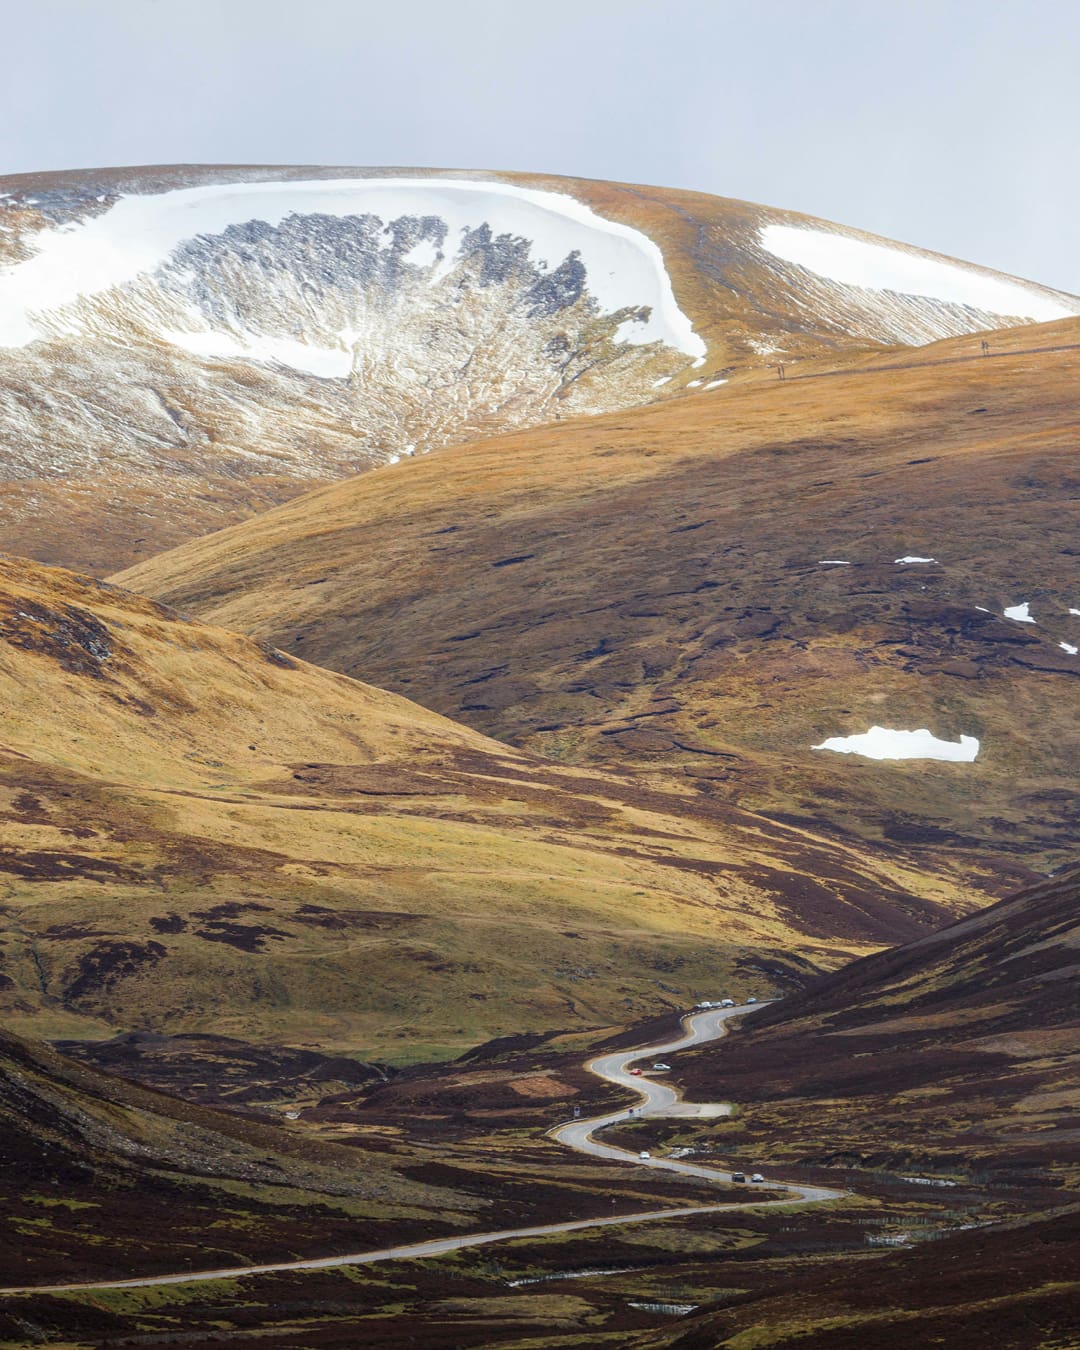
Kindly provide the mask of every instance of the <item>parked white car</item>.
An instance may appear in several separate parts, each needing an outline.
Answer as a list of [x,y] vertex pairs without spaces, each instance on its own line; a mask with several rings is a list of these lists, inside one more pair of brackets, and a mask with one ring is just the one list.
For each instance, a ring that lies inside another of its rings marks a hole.
[[651,1160],[651,1153],[646,1150],[641,1150],[638,1155],[640,1160]]

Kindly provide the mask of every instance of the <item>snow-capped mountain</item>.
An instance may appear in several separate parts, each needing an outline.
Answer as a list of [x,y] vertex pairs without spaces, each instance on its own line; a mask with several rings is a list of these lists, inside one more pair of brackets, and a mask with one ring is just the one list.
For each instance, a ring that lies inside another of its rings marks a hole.
[[[11,547],[103,569],[228,522],[307,486],[479,435],[632,406],[725,378],[741,368],[839,347],[902,343],[1080,313],[1074,297],[789,213],[701,195],[520,175],[403,170],[178,168],[90,171],[0,179],[0,473],[9,483],[3,517]],[[49,543],[80,518],[87,492],[108,499],[104,522],[54,553]]]

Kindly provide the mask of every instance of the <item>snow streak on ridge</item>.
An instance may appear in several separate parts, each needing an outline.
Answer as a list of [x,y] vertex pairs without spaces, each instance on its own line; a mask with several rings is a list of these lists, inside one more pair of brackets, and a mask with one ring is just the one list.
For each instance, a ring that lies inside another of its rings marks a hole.
[[852,332],[872,333],[883,340],[915,343],[1018,322],[1046,322],[1080,315],[1080,303],[1048,288],[908,246],[858,237],[850,232],[772,223],[761,226],[758,241],[767,253],[812,275],[823,292],[816,307]]

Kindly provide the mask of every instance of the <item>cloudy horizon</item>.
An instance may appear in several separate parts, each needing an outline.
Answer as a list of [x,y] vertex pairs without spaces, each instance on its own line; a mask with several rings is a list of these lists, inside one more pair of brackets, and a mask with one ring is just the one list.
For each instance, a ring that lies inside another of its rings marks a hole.
[[225,0],[95,0],[39,0],[8,20],[0,174],[131,164],[195,163],[324,164],[513,170],[655,184],[740,198],[830,219],[1078,293],[1080,279],[1072,222],[1080,194],[1073,142],[1080,115],[1080,91],[1073,75],[1080,34],[1080,7],[1040,0],[1028,5],[915,0],[887,9],[846,0],[779,0],[751,11],[727,0],[677,0],[661,9],[637,0],[553,0],[537,12],[485,0],[461,0],[453,7],[421,0],[392,9],[344,0]]

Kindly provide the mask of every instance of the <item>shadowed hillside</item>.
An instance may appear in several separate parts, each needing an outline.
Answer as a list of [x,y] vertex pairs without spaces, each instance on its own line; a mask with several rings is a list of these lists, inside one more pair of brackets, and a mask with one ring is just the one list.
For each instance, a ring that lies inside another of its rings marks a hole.
[[720,1081],[735,1099],[748,1103],[743,1122],[729,1142],[719,1136],[712,1143],[820,1165],[924,1170],[946,1177],[980,1177],[1005,1186],[1043,1180],[1080,1190],[1080,1013],[1075,994],[1080,955],[1080,871],[1075,869],[910,944],[853,963],[758,1014],[714,1052],[689,1052],[680,1063],[680,1078],[700,1100],[713,1100]]
[[[624,1338],[626,1346],[700,1350],[729,1347],[901,1350],[914,1344],[976,1350],[991,1344],[1026,1350],[1073,1346],[1080,1335],[1080,1013],[1075,996],[1080,947],[1080,870],[1075,869],[911,944],[853,963],[756,1014],[720,1044],[680,1055],[675,1075],[693,1100],[712,1100],[722,1092],[739,1104],[738,1115],[708,1128],[636,1130],[634,1147],[681,1144],[730,1164],[848,1183],[856,1194],[875,1191],[898,1207],[890,1237],[863,1251],[784,1258],[782,1238],[761,1273],[737,1262],[699,1275],[698,1309],[672,1328]],[[939,1206],[939,1234],[919,1214],[921,1202]],[[585,1337],[565,1337],[566,1348],[593,1344]],[[690,1264],[679,1275],[689,1288]]]
[[[116,1271],[178,1269],[264,1253],[339,1249],[365,1231],[371,1239],[415,1230],[415,1220],[445,1227],[469,1222],[474,1205],[468,1196],[406,1179],[406,1158],[395,1162],[370,1151],[299,1138],[282,1129],[186,1103],[76,1063],[41,1045],[0,1032],[0,1155],[0,1263],[4,1285],[112,1276]],[[167,1224],[147,1223],[147,1214],[168,1213]]]
[[[903,852],[920,867],[949,868],[997,895],[1068,856],[1076,838],[1076,772],[1070,744],[1080,696],[1074,389],[1080,368],[1080,326],[1075,321],[994,334],[988,358],[972,338],[830,368],[813,362],[791,367],[786,382],[749,379],[656,406],[474,444],[328,488],[122,573],[122,580],[203,616],[258,635],[309,659],[397,690],[499,738],[567,762],[628,766],[652,783],[673,784]],[[877,761],[812,748],[879,725],[980,742],[975,763]]]

